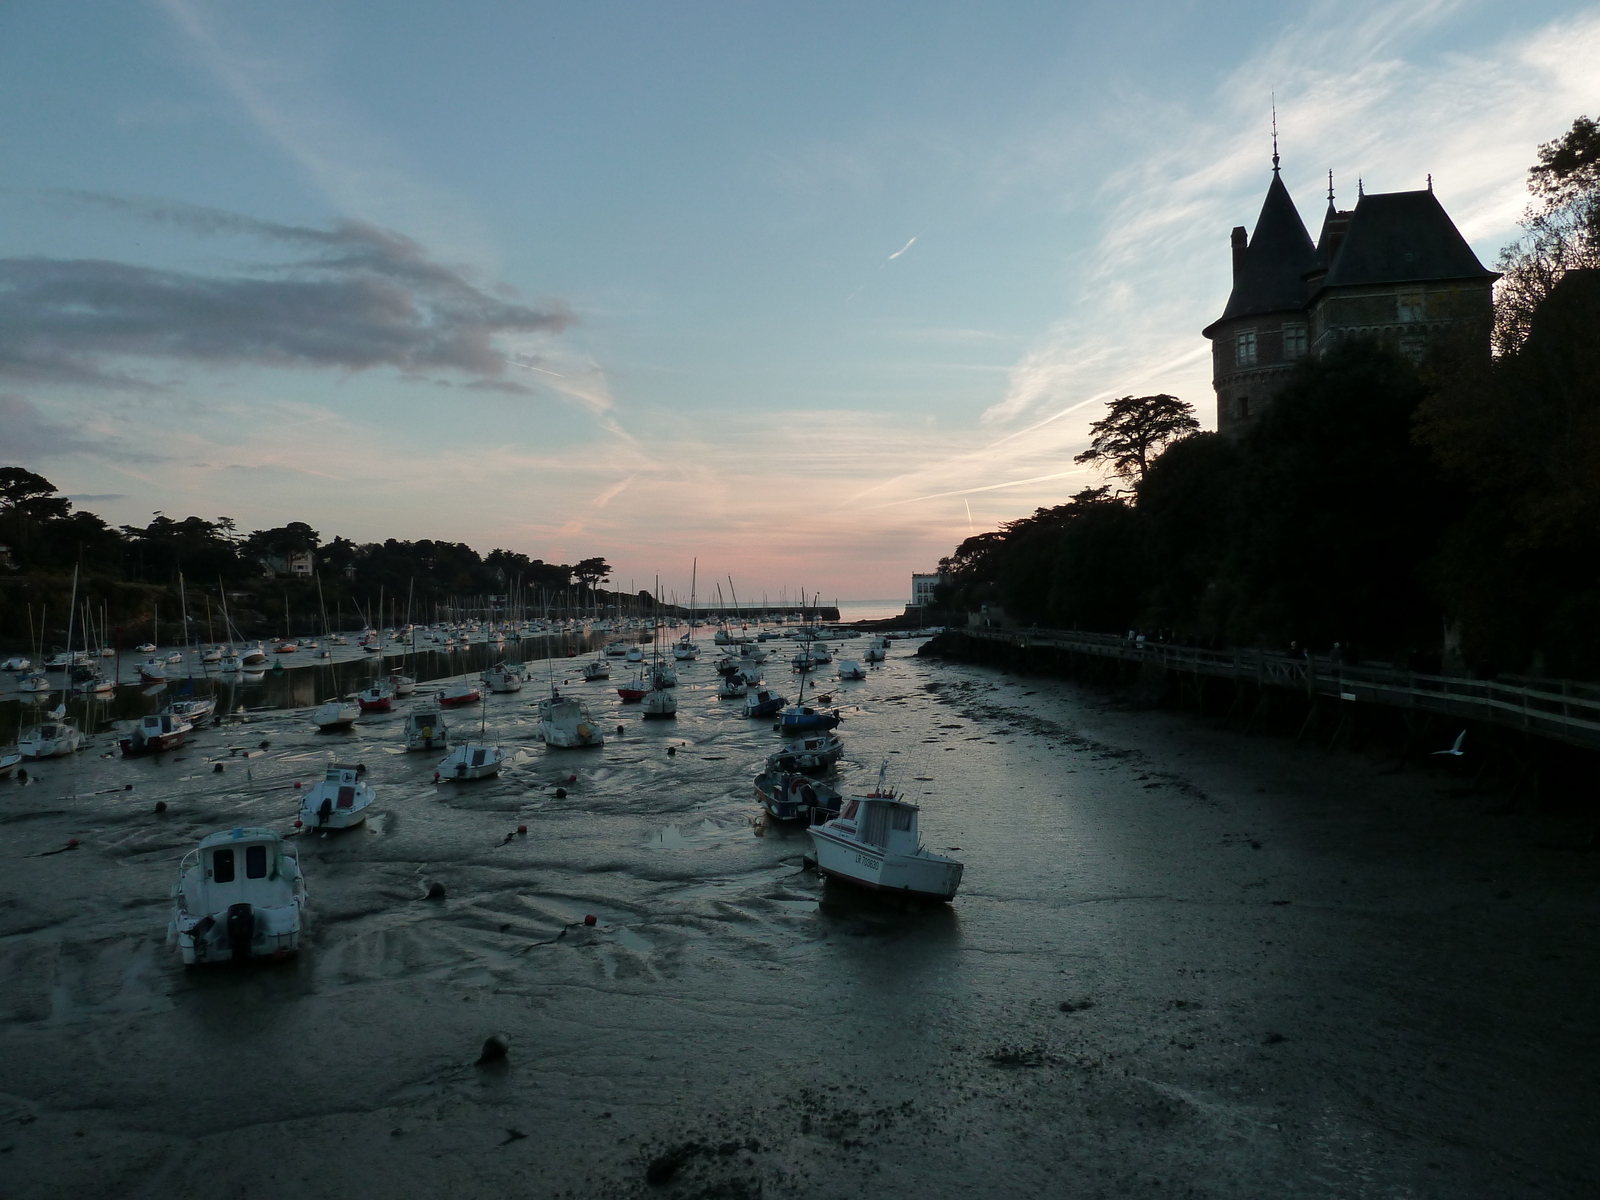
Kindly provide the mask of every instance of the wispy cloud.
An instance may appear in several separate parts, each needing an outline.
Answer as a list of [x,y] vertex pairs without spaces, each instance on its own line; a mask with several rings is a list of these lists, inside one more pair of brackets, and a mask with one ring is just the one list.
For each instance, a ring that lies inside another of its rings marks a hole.
[[888,256],[888,261],[893,261],[905,254],[918,239],[918,236],[913,236],[901,249]]

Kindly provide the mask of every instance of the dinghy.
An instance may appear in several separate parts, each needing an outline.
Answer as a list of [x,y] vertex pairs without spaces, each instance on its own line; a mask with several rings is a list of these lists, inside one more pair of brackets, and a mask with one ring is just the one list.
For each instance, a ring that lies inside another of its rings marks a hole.
[[326,830],[350,828],[366,820],[367,810],[376,798],[373,788],[361,780],[367,771],[364,765],[334,764],[328,766],[324,780],[305,792],[297,824],[307,828]]
[[185,965],[210,962],[242,961],[250,957],[283,956],[297,951],[306,894],[297,854],[278,834],[263,828],[238,828],[208,836],[181,860],[179,881],[173,886],[174,908],[168,931],[168,944],[177,943]]
[[837,818],[809,829],[816,853],[817,867],[824,875],[873,890],[938,901],[953,900],[962,878],[963,863],[931,852],[920,844],[918,826],[919,806],[901,799],[882,784],[886,769],[881,771],[878,789],[864,796],[850,796]]

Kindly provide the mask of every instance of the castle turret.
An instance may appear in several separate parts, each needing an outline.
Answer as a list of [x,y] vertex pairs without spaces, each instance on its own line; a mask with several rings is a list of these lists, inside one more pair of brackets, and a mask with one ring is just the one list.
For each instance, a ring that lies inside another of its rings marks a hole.
[[1246,244],[1243,227],[1233,229],[1233,287],[1223,314],[1202,332],[1213,342],[1213,383],[1218,398],[1218,430],[1236,433],[1269,404],[1308,349],[1307,303],[1309,290],[1307,276],[1318,268],[1318,254],[1282,180],[1275,152],[1272,179],[1252,236]]

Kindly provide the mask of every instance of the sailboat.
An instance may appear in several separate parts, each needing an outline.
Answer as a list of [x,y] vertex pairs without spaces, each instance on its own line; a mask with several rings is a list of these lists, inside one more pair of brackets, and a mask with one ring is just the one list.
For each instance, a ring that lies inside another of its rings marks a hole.
[[480,739],[476,742],[469,742],[458,747],[438,764],[439,778],[466,781],[497,776],[503,764],[504,756],[501,746],[488,744],[486,734],[486,716],[487,706],[480,710]]
[[[677,700],[673,686],[667,682],[661,656],[659,640],[652,643],[652,653],[653,657],[650,689],[643,697],[643,715],[646,719],[676,718]],[[659,578],[657,584],[657,612],[659,612]]]
[[[70,690],[70,676],[64,683],[61,703],[48,715],[48,719],[22,732],[18,739],[17,750],[24,758],[39,759],[69,755],[81,749],[84,743],[84,735],[66,715],[66,705]],[[75,566],[69,617],[68,646],[70,650],[75,614],[78,570]]]
[[695,613],[696,608],[697,558],[693,562],[692,571],[689,628],[674,646],[672,652],[674,659],[681,661],[691,661],[699,657],[699,646],[693,639],[693,632],[697,624]]

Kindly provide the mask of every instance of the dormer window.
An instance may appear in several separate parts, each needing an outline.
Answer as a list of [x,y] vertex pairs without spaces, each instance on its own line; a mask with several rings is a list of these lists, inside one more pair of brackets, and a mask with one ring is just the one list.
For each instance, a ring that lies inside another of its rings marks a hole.
[[1254,330],[1239,332],[1236,336],[1236,364],[1242,366],[1255,364],[1257,360],[1257,336]]
[[1307,329],[1305,325],[1299,324],[1286,324],[1283,329],[1284,359],[1297,359],[1305,356],[1307,352]]

